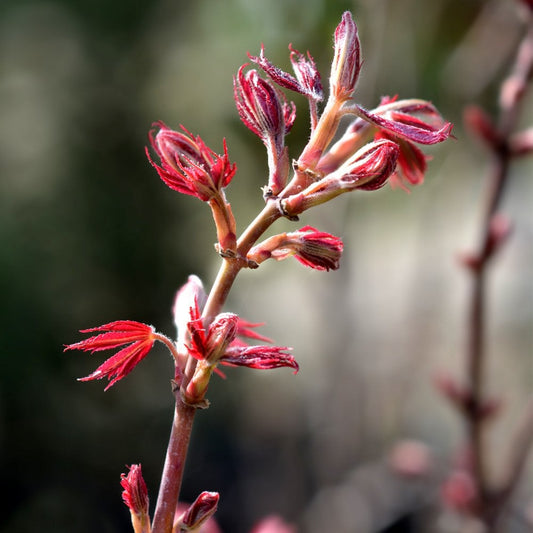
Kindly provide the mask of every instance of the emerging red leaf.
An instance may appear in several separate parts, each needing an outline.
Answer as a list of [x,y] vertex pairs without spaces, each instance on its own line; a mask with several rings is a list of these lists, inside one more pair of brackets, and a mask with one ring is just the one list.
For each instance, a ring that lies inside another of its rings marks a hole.
[[109,323],[98,327],[82,330],[81,333],[98,332],[104,332],[82,341],[66,346],[64,350],[81,350],[93,353],[97,351],[106,350],[126,346],[108,359],[90,375],[78,380],[85,381],[100,379],[107,377],[109,382],[105,389],[106,390],[129,373],[148,353],[152,348],[157,336],[153,327],[139,322],[124,320]]
[[274,235],[251,249],[247,255],[247,259],[259,264],[269,258],[280,260],[293,256],[301,263],[309,267],[319,270],[333,270],[338,269],[343,247],[342,240],[326,232],[321,232],[310,226],[305,226],[298,231]]
[[355,89],[362,63],[361,58],[360,44],[359,40],[357,27],[352,17],[350,12],[346,11],[343,15],[341,21],[335,30],[334,39],[334,56],[332,64],[330,80],[330,88],[331,94],[340,100],[346,100],[351,97]]
[[194,137],[188,130],[183,127],[181,132],[170,129],[162,121],[153,125],[160,129],[154,136],[154,129],[150,133],[150,141],[153,148],[161,160],[161,165],[155,164],[146,148],[148,159],[166,185],[181,193],[194,196],[203,201],[208,201],[212,198],[220,195],[222,189],[228,185],[236,171],[236,165],[230,162],[225,141],[223,142],[224,153],[219,155],[209,148],[199,136]]
[[244,366],[256,369],[273,369],[283,367],[290,367],[294,369],[296,374],[299,370],[299,366],[294,357],[286,352],[291,348],[275,346],[250,346],[246,347],[236,346],[230,346],[226,351],[219,363],[228,366]]

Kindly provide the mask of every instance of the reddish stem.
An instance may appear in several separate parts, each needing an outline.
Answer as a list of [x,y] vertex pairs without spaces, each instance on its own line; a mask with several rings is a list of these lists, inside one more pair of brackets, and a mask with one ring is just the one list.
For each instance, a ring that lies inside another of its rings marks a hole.
[[[172,428],[166,455],[152,529],[152,533],[171,533],[172,529],[175,511],[178,501],[196,408],[184,403],[179,390],[175,390],[176,403]],[[274,202],[268,202],[262,211],[243,233],[237,244],[237,258],[224,258],[203,311],[204,320],[207,326],[221,310],[238,273],[247,263],[244,259],[249,250],[272,223],[282,216]],[[192,377],[196,366],[196,360],[189,356],[182,387],[185,388]]]
[[[471,397],[470,409],[466,411],[466,421],[473,462],[473,474],[479,498],[479,518],[485,523],[488,532],[494,531],[502,509],[519,477],[516,467],[512,468],[513,474],[506,485],[498,491],[492,490],[488,483],[485,460],[485,450],[482,433],[485,420],[482,415],[484,372],[486,353],[484,344],[485,336],[485,325],[486,273],[492,254],[491,222],[500,205],[509,174],[509,167],[512,155],[509,149],[509,142],[520,114],[520,105],[533,72],[533,26],[530,20],[528,31],[518,50],[514,67],[509,77],[502,86],[503,91],[514,85],[516,91],[512,99],[502,97],[502,105],[499,120],[498,137],[501,143],[492,146],[493,156],[492,168],[489,176],[482,230],[476,255],[477,264],[473,271],[469,318],[469,335],[467,355],[467,372]],[[521,449],[515,451],[515,456],[522,458],[527,454],[527,449],[531,443],[531,431],[526,432],[528,438],[521,439],[519,445]]]
[[469,317],[469,335],[467,361],[467,373],[471,398],[471,407],[467,412],[467,423],[473,463],[473,474],[482,506],[485,507],[488,499],[488,490],[483,441],[482,435],[484,419],[480,416],[483,400],[484,366],[486,358],[485,343],[485,327],[486,269],[489,263],[490,231],[490,223],[502,198],[507,175],[508,163],[508,157],[496,159],[490,181],[490,187],[480,246],[477,256],[479,260],[479,267],[473,270]]
[[508,462],[508,467],[500,494],[498,503],[501,507],[509,500],[523,472],[524,467],[531,448],[531,444],[533,441],[533,396],[531,396],[527,405],[525,411],[514,436],[511,440],[514,444]]
[[162,478],[152,528],[152,533],[171,533],[172,529],[175,511],[177,505],[190,438],[196,409],[184,403],[181,399],[178,391],[176,391],[176,403],[172,428],[163,471]]

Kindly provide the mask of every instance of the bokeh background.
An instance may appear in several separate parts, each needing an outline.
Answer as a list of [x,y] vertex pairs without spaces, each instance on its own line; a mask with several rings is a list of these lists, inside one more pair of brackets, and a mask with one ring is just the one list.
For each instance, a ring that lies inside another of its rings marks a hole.
[[[346,248],[339,271],[324,275],[288,261],[241,274],[227,308],[265,325],[262,332],[282,345],[291,345],[302,368],[297,376],[286,370],[268,372],[234,369],[225,381],[214,378],[210,390],[211,409],[198,415],[182,494],[191,501],[202,490],[221,491],[218,520],[224,532],[245,533],[263,516],[276,512],[305,532],[458,531],[456,518],[438,510],[438,478],[462,447],[462,423],[433,387],[433,375],[443,371],[462,376],[468,280],[455,258],[476,240],[487,155],[463,130],[461,116],[464,106],[475,101],[495,112],[498,86],[522,31],[514,0],[282,0],[186,0],[0,0],[0,282],[1,286],[0,475],[3,492],[0,530],[9,533],[43,532],[130,532],[128,511],[121,503],[119,479],[127,464],[141,462],[154,505],[172,415],[171,362],[162,349],[154,352],[127,378],[104,394],[104,382],[78,383],[75,378],[91,373],[103,357],[63,352],[63,345],[80,340],[78,330],[122,318],[150,323],[171,336],[174,332],[170,311],[175,291],[194,272],[210,287],[218,265],[209,210],[194,198],[181,196],[162,185],[144,157],[151,122],[162,119],[173,128],[183,124],[219,151],[224,136],[240,171],[227,191],[241,230],[261,207],[266,164],[263,146],[239,121],[232,98],[232,75],[263,42],[270,60],[288,70],[288,43],[313,54],[326,80],[332,53],[332,33],[344,10],[351,9],[359,28],[365,60],[357,93],[358,102],[372,108],[384,94],[431,99],[455,126],[456,140],[434,148],[426,183],[409,194],[399,190],[347,195],[302,217],[302,222],[343,237]],[[533,235],[531,162],[517,161],[502,208],[514,221],[514,235],[490,272],[487,390],[505,399],[505,408],[489,432],[493,475],[497,475],[533,383]],[[394,477],[387,466],[392,448],[407,438],[425,443],[432,459],[431,478],[408,483]],[[288,140],[293,158],[304,145],[308,131],[306,102],[295,95],[300,114]],[[532,464],[516,499],[526,506],[533,496]],[[526,103],[523,125],[531,123],[533,106]],[[276,230],[295,227],[282,220]]]

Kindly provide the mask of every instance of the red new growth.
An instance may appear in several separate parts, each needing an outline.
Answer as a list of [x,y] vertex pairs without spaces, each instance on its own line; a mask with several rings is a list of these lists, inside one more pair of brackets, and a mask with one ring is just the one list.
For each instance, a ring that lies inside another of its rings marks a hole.
[[280,260],[293,256],[304,265],[319,270],[333,270],[338,269],[343,247],[342,240],[328,233],[319,231],[310,226],[306,226],[295,232],[278,234],[253,247],[247,255],[247,259],[258,264],[269,258]]
[[340,100],[348,100],[354,92],[361,67],[361,53],[357,27],[352,17],[350,12],[344,12],[342,19],[335,31],[334,38],[334,58],[332,63],[330,81],[330,91],[334,96]]
[[149,501],[147,489],[141,470],[141,465],[132,464],[129,468],[129,474],[121,474],[121,485],[124,489],[122,495],[123,500],[130,510],[131,517],[134,533],[150,533]]
[[125,504],[127,505],[131,512],[139,516],[148,514],[148,509],[149,501],[147,488],[142,475],[141,465],[132,464],[129,468],[128,474],[121,474],[121,485],[123,489],[122,497]]
[[196,197],[203,201],[208,201],[215,196],[220,195],[220,191],[229,184],[236,171],[236,165],[230,162],[225,141],[224,142],[224,153],[219,155],[209,148],[199,136],[194,137],[188,130],[182,127],[182,132],[171,130],[162,122],[153,124],[160,128],[155,136],[153,129],[150,133],[150,141],[153,148],[161,160],[161,165],[157,165],[152,159],[147,148],[146,153],[150,162],[154,167],[165,184],[178,192]]
[[277,90],[273,85],[259,77],[256,70],[249,70],[245,74],[244,70],[247,64],[241,66],[234,81],[234,97],[239,115],[243,123],[266,144],[273,142],[279,150],[283,145],[283,140],[285,136],[291,129],[295,119],[295,104],[287,104],[284,95]]
[[110,381],[105,390],[109,388],[125,376],[146,356],[153,346],[155,340],[162,340],[162,335],[156,334],[153,327],[142,323],[126,320],[122,320],[109,323],[98,327],[82,330],[81,333],[104,332],[82,341],[66,346],[64,350],[78,350],[94,352],[123,347],[120,351],[108,359],[90,375],[78,380],[85,381],[101,379],[105,377]]
[[255,63],[259,66],[269,75],[272,80],[280,86],[304,95],[309,98],[320,102],[323,98],[323,91],[320,73],[317,69],[313,57],[307,51],[307,58],[297,50],[290,45],[290,58],[296,78],[273,65],[264,55],[264,47],[261,47],[261,51],[259,56],[248,55],[251,61]]

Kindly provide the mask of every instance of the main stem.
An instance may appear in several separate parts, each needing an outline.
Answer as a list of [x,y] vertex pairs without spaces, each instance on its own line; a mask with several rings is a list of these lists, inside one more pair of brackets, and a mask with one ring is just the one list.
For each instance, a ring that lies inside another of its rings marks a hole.
[[178,391],[176,391],[176,401],[173,422],[162,477],[152,528],[152,533],[171,533],[182,480],[183,474],[196,409],[186,404],[182,401]]
[[[175,511],[178,501],[193,424],[196,411],[196,407],[184,403],[178,388],[175,392],[176,401],[173,421],[152,527],[152,533],[172,533]],[[275,220],[282,216],[274,201],[269,201],[253,222],[247,228],[237,242],[237,252],[235,258],[224,258],[203,310],[203,318],[207,327],[221,310],[227,299],[229,293],[239,271],[247,265],[245,258],[247,253],[253,245]],[[184,388],[194,373],[196,362],[195,358],[189,357],[185,371]]]

